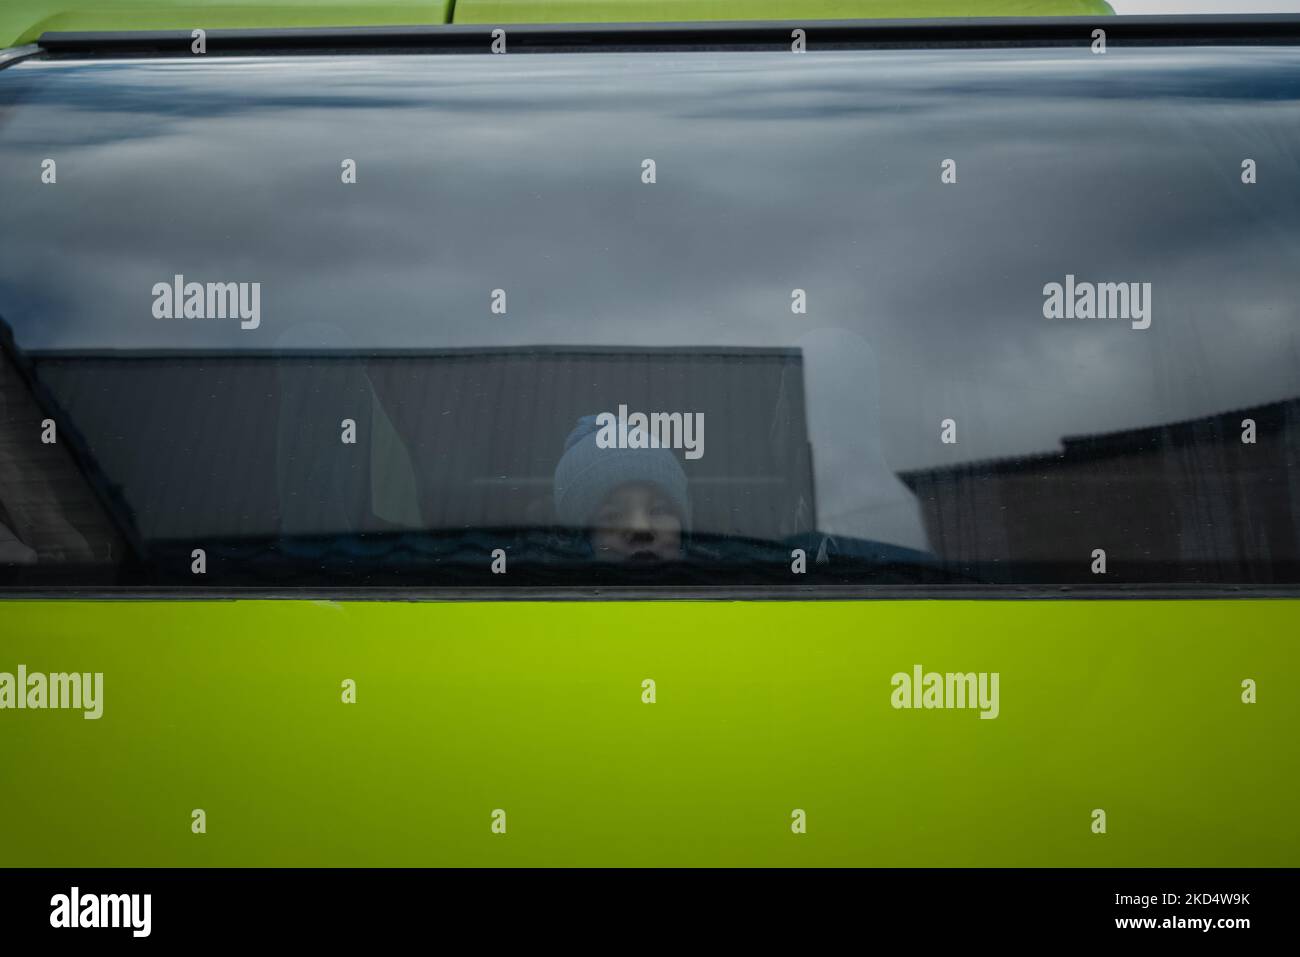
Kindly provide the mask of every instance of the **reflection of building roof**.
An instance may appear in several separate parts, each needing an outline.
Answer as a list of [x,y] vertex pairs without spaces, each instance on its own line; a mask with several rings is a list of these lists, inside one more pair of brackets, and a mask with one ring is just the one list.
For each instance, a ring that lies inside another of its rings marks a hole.
[[[1060,452],[973,462],[901,473],[900,478],[919,497],[933,550],[948,562],[997,566],[1013,579],[1023,581],[1092,580],[1091,557],[1099,547],[1126,582],[1292,582],[1300,572],[1300,424],[1300,397],[1167,424],[1063,439]],[[1256,421],[1255,444],[1242,442],[1244,418]]]
[[1300,397],[1288,399],[1170,423],[1095,434],[1062,437],[1060,451],[968,461],[946,465],[900,472],[899,478],[913,490],[921,483],[957,473],[995,475],[1037,470],[1043,467],[1169,450],[1211,441],[1222,442],[1224,436],[1231,435],[1239,443],[1243,419],[1253,419],[1261,436],[1272,427],[1300,428]]
[[[566,437],[579,417],[627,405],[630,411],[700,412],[706,417],[704,457],[683,463],[689,477],[697,530],[773,539],[808,529],[815,518],[799,350],[777,348],[530,347],[365,352],[36,352],[29,357],[36,376],[87,441],[101,470],[119,486],[146,540],[385,531],[394,515],[419,516],[398,527],[451,528],[549,525],[554,470]],[[339,424],[345,417],[357,421],[358,443],[351,450],[340,445]],[[381,416],[401,442],[382,444],[375,416]]]

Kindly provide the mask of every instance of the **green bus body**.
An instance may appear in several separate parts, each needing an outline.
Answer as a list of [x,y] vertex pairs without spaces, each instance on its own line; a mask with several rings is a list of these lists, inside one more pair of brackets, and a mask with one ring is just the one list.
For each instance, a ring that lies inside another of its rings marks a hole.
[[1109,15],[1112,11],[1104,0],[557,0],[379,0],[270,0],[239,3],[190,0],[14,0],[0,8],[0,47],[31,43],[46,31],[264,28],[412,25],[448,23],[636,22],[705,20],[822,19],[928,17]]
[[[1300,864],[1294,797],[1300,787],[1299,600],[1047,600],[819,601],[0,601],[0,673],[103,672],[103,716],[35,708],[0,711],[0,866],[493,865],[1279,866]],[[575,21],[1110,13],[1105,2],[1054,3],[833,0],[608,3],[461,0],[457,3],[101,3],[81,8],[56,0],[10,4],[0,14],[0,46],[28,43],[47,30]],[[998,719],[982,720],[978,709],[898,710],[889,676],[918,668],[999,673]],[[495,809],[508,812],[507,834],[490,829]],[[205,811],[206,834],[191,829],[193,810]],[[355,682],[356,704],[342,705],[345,681]],[[806,834],[791,831],[794,812],[806,813]]]
[[[2,605],[4,670],[60,672],[73,666],[105,673],[103,717],[88,721],[78,711],[1,712],[6,830],[0,864],[29,866],[186,865],[589,865],[1284,866],[1300,858],[1293,799],[1300,782],[1295,601],[1048,601],[425,603],[377,602],[13,602]],[[1000,715],[983,721],[976,710],[896,711],[888,675],[928,668],[1000,672]],[[1241,682],[1257,681],[1258,704],[1243,705]],[[206,812],[207,834],[190,833],[193,809]],[[356,704],[340,704],[342,681],[356,681]],[[495,809],[507,811],[507,834],[490,831]],[[791,833],[795,809],[806,811],[807,833]],[[1106,811],[1106,834],[1091,832],[1095,809]],[[646,678],[656,681],[656,703],[642,703]]]

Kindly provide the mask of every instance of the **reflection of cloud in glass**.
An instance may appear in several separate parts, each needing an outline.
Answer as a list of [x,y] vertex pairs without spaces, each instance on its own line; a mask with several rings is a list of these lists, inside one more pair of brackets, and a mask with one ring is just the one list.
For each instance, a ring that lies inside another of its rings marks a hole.
[[[1300,134],[1292,123],[1300,87],[1300,54],[1288,49],[1180,51],[1112,50],[1103,72],[1084,50],[770,54],[541,55],[24,63],[0,73],[1,102],[0,163],[9,177],[58,155],[59,186],[8,190],[8,213],[24,226],[0,239],[0,308],[24,348],[267,348],[288,325],[323,320],[349,327],[362,346],[395,348],[547,344],[792,346],[811,328],[844,327],[870,343],[880,361],[882,452],[894,469],[1054,448],[1061,437],[1192,417],[1300,392],[1294,287],[1300,192],[1285,174],[1300,162]],[[234,324],[162,323],[149,315],[151,284],[181,271],[189,278],[263,282],[263,330],[242,334]],[[1041,319],[1041,286],[1072,272],[1086,279],[1153,282],[1156,322],[1145,334],[1119,324],[1053,323]],[[838,406],[822,405],[814,431],[847,433],[859,424]],[[1260,162],[1260,184],[1242,188],[1236,174],[1244,154]],[[962,425],[957,448],[938,444],[938,422],[952,416]],[[958,159],[959,185],[939,186],[939,160]],[[509,289],[509,316],[489,314],[491,289]],[[791,288],[809,290],[809,315],[790,315]],[[341,158],[358,160],[358,184],[339,184]],[[640,185],[640,160],[657,159],[658,185]]]

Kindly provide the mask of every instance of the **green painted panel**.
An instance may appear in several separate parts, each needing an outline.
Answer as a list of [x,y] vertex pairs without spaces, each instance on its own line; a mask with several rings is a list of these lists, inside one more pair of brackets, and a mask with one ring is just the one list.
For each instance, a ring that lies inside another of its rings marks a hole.
[[974,16],[1092,15],[1111,13],[1105,0],[558,0],[323,0],[255,0],[209,3],[198,0],[10,0],[0,6],[0,47],[29,43],[47,31],[251,28],[444,24],[454,8],[457,23],[650,21],[726,19],[730,20]]
[[[1300,864],[1294,801],[1300,782],[1300,601],[1132,601],[646,602],[642,603],[0,602],[0,672],[103,672],[103,715],[94,721],[73,710],[0,710],[0,865],[729,864],[1268,866]],[[926,671],[999,673],[998,717],[989,721],[970,709],[894,709],[892,676],[920,664]],[[507,812],[507,834],[492,834],[490,816],[497,807]],[[357,703],[342,704],[340,687],[347,677],[357,681]],[[207,812],[207,834],[190,833],[193,808]],[[1107,812],[1107,834],[1091,833],[1092,811]],[[795,808],[807,812],[807,834],[790,831]],[[1245,678],[1257,681],[1258,703],[1241,701]],[[641,702],[646,678],[657,681],[655,704]]]
[[39,0],[5,0],[0,5],[0,47],[31,42],[47,31],[272,28],[422,24],[447,22],[452,0],[384,0],[375,3],[364,0],[253,0],[207,3],[202,0]]
[[1111,15],[1113,11],[1105,0],[456,0],[453,19],[459,23],[590,22],[630,22],[716,20],[813,20],[871,18],[992,17],[999,16],[1078,16]]

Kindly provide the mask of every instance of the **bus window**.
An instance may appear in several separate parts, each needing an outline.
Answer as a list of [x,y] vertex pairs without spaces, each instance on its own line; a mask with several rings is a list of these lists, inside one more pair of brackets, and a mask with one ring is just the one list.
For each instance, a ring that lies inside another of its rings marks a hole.
[[[583,588],[598,585],[834,589],[1128,586],[1270,587],[1300,584],[1300,323],[1294,292],[1300,51],[1268,45],[1117,47],[1086,84],[1070,49],[824,50],[793,58],[764,50],[558,53],[524,57],[359,54],[233,58],[26,59],[0,71],[0,170],[34,170],[52,150],[88,161],[57,187],[6,186],[7,212],[24,227],[0,234],[0,582],[4,587]],[[360,157],[356,183],[341,183],[333,156]]]

